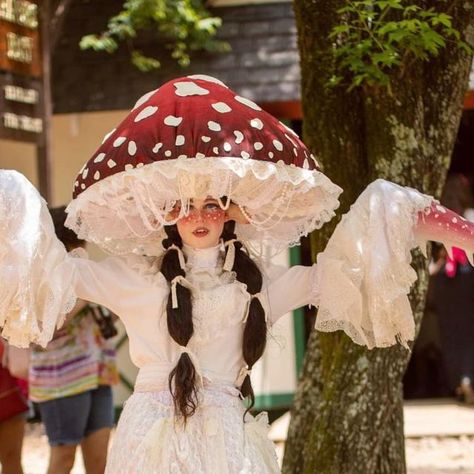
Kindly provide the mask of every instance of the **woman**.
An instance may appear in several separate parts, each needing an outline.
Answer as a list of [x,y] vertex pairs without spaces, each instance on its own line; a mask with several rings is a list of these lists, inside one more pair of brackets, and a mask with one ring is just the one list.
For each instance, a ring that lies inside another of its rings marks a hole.
[[[67,224],[81,236],[118,255],[99,263],[69,257],[51,236],[51,225],[32,187],[18,173],[0,172],[0,222],[7,222],[0,241],[0,276],[9,271],[8,286],[4,287],[6,311],[2,334],[20,343],[33,339],[45,343],[51,335],[51,321],[71,306],[69,288],[73,288],[75,296],[105,305],[121,317],[129,336],[131,360],[140,368],[134,393],[125,405],[107,465],[108,473],[278,473],[275,452],[266,435],[265,416],[253,418],[239,400],[246,397],[252,405],[251,369],[264,350],[267,331],[276,320],[291,309],[307,304],[319,306],[316,328],[325,331],[344,330],[355,342],[371,347],[384,347],[414,339],[414,322],[406,295],[416,275],[410,265],[410,249],[429,239],[438,238],[474,250],[474,228],[417,191],[378,180],[367,188],[338,226],[327,247],[313,267],[274,268],[259,260],[259,243],[275,251],[298,241],[300,236],[320,226],[334,215],[341,190],[320,171],[316,159],[294,133],[246,98],[240,97],[219,81],[206,76],[190,76],[172,81],[142,97],[121,124],[106,136],[103,143],[77,176]],[[12,241],[27,227],[35,238],[34,252],[20,258],[18,246],[32,247],[30,239]],[[46,311],[28,303],[32,292],[40,302],[53,294]],[[15,307],[29,309],[27,320],[20,322]],[[23,216],[21,223],[7,218],[12,215]],[[37,321],[48,322],[38,329]],[[28,281],[29,291],[21,290]]]

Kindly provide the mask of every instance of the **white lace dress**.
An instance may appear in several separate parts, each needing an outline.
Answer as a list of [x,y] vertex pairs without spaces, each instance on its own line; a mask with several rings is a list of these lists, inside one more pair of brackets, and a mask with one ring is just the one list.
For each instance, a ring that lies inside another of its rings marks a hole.
[[[185,428],[175,422],[172,401],[168,388],[168,375],[175,366],[181,354],[181,349],[170,337],[167,328],[165,307],[169,294],[169,285],[158,270],[159,262],[156,258],[134,257],[112,257],[99,264],[80,259],[75,262],[76,276],[74,286],[79,297],[96,301],[110,308],[122,318],[128,334],[132,361],[140,368],[133,394],[125,405],[109,457],[107,471],[112,474],[125,473],[275,473],[279,471],[273,444],[266,438],[267,422],[264,414],[255,419],[249,414],[243,422],[244,410],[237,387],[241,385],[245,372],[245,363],[242,356],[243,323],[249,302],[249,296],[244,285],[236,280],[234,274],[222,270],[223,260],[222,248],[218,247],[202,250],[184,248],[186,259],[186,278],[192,286],[194,334],[187,346],[191,357],[202,379],[199,407],[195,415],[190,418]],[[294,267],[290,270],[273,268],[271,277],[265,278],[265,286],[260,297],[268,315],[269,325],[289,311],[305,304],[314,303],[317,297],[314,284],[316,267]],[[286,291],[290,286],[296,289],[291,292]]]
[[[220,247],[198,251],[186,248],[187,279],[192,284],[194,333],[188,346],[190,355],[202,379],[199,408],[184,428],[174,422],[172,401],[167,388],[169,374],[183,352],[168,334],[165,307],[171,289],[159,271],[158,258],[136,256],[112,257],[98,263],[68,255],[57,239],[45,204],[28,181],[17,173],[0,171],[0,324],[3,336],[20,347],[32,342],[44,345],[51,339],[56,325],[61,323],[61,315],[69,311],[77,297],[104,305],[120,316],[127,330],[132,361],[140,368],[134,393],[126,403],[108,460],[107,473],[253,474],[279,472],[274,449],[266,435],[267,427],[265,416],[243,418],[244,410],[237,390],[244,376],[245,364],[241,354],[244,323],[250,296],[233,274],[222,270],[222,251]],[[296,266],[289,269],[263,269],[264,285],[260,298],[267,313],[269,326],[289,311],[307,304],[320,307],[316,329],[327,331],[342,329],[356,342],[370,347],[390,345],[414,339],[414,325],[406,294],[416,276],[410,265],[410,249],[417,246],[413,230],[418,214],[432,203],[431,198],[387,182],[377,181],[368,187],[337,227],[325,251],[318,255],[318,264],[311,267]]]

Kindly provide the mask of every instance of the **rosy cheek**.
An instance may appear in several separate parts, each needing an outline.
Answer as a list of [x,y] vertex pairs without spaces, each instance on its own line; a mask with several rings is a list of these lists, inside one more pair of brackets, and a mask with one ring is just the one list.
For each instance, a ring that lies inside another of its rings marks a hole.
[[190,214],[190,215],[185,216],[180,219],[179,220],[180,223],[186,225],[192,224],[193,223],[197,221],[198,219],[194,214]]
[[219,211],[215,211],[208,213],[204,213],[203,216],[203,220],[210,224],[214,223],[219,224],[224,221],[225,217],[225,211],[221,210],[217,210]]

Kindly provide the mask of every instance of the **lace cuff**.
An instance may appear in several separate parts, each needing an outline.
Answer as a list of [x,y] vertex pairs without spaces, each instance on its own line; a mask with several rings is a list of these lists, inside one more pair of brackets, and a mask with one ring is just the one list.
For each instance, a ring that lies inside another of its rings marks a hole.
[[411,259],[410,250],[417,246],[414,230],[419,212],[432,205],[433,199],[414,190],[382,180],[378,180],[368,186],[338,225],[326,248],[317,258],[319,278],[319,309],[315,329],[328,332],[343,329],[354,342],[369,347],[387,347],[399,342],[405,346],[415,335],[415,324],[407,295],[416,277],[416,273],[410,265]]
[[56,237],[52,221],[46,204],[37,191],[25,177],[14,171],[0,171],[0,321],[1,335],[14,345],[24,347],[33,342],[45,346],[52,337],[61,314],[67,313],[74,307],[75,299],[72,289],[73,267],[64,247]]

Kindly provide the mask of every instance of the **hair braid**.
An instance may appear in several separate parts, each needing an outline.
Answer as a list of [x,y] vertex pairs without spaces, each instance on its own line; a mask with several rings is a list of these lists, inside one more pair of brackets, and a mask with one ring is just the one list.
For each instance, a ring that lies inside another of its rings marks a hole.
[[[249,371],[262,355],[266,346],[267,332],[267,327],[264,308],[258,298],[251,298],[248,317],[245,325],[243,339],[243,356]],[[250,295],[256,295],[262,290],[262,275],[259,268],[246,252],[242,250],[242,243],[238,241],[234,242],[235,252],[234,264],[232,270],[236,272],[236,276],[237,280],[247,285],[247,290]],[[246,375],[240,390],[243,396],[250,398],[250,404],[246,412],[247,412],[253,407],[255,400],[253,389],[251,383],[250,375]],[[236,238],[234,221],[228,221],[225,225],[222,237],[225,242]],[[226,254],[229,248],[226,245]]]
[[[197,406],[196,384],[197,372],[191,359],[187,353],[183,353],[180,357],[177,364],[169,376],[169,388],[172,395],[176,413],[178,417],[183,417],[185,424],[188,417],[195,413]],[[178,308],[172,308],[172,297],[170,292],[167,304],[167,323],[170,336],[181,346],[186,347],[194,331],[192,316],[191,290],[178,283],[176,289],[178,304]],[[180,266],[178,249],[170,248],[173,244],[182,249],[182,240],[175,225],[170,226],[164,226],[167,236],[163,241],[163,246],[166,250],[161,265],[161,272],[169,283],[177,276],[185,276],[185,272]]]

